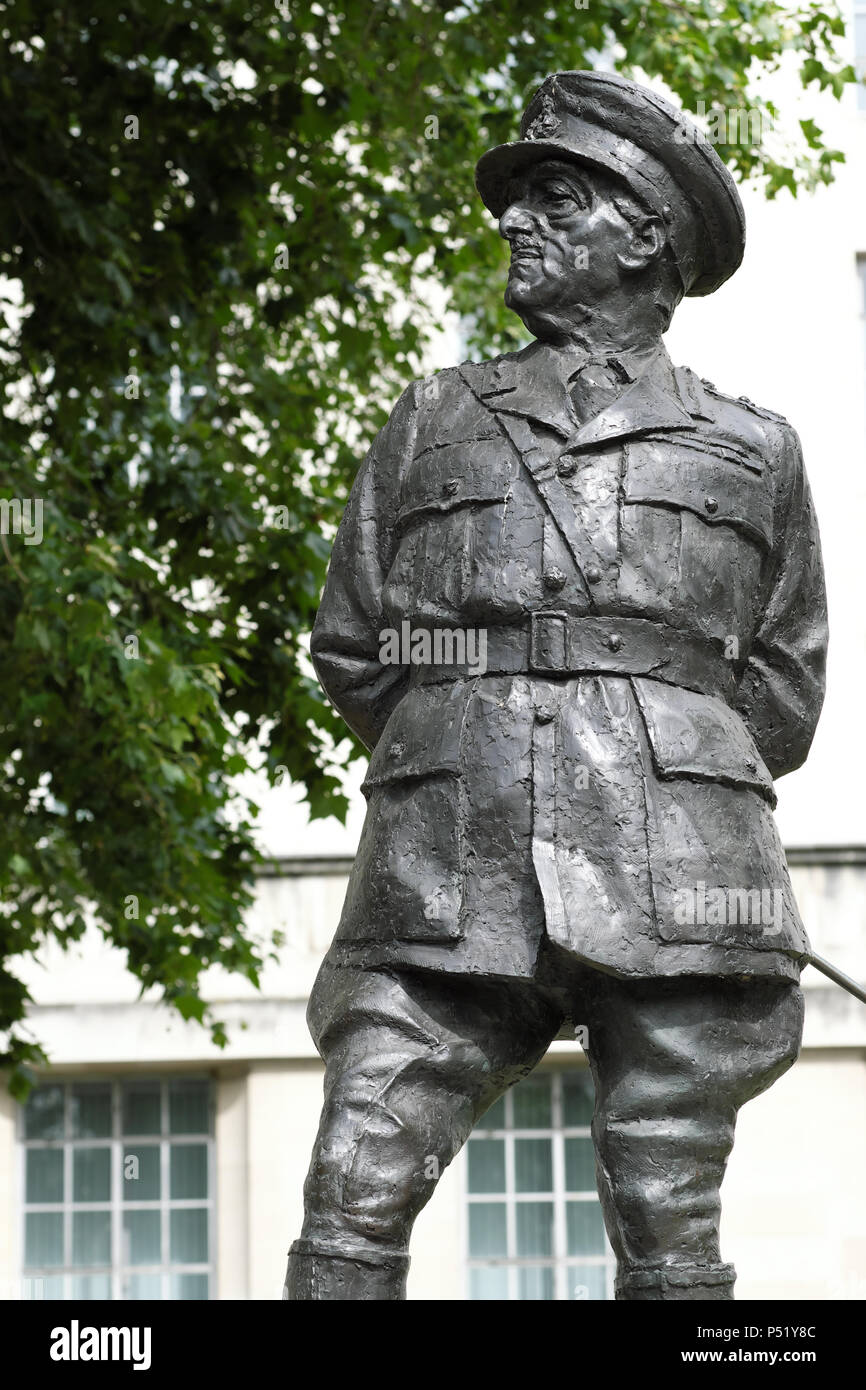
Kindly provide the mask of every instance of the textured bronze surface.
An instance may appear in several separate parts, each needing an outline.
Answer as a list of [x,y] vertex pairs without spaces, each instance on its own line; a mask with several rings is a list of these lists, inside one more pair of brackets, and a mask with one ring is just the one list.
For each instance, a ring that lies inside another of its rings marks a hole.
[[735,1275],[719,1251],[720,1189],[738,1107],[769,1085],[796,1060],[803,1025],[799,973],[810,953],[773,817],[773,779],[800,766],[808,753],[823,699],[827,627],[819,538],[797,434],[781,416],[727,396],[669,359],[661,338],[682,295],[711,293],[742,261],[745,222],[736,186],[712,148],[661,98],[609,73],[561,73],[547,79],[527,110],[519,140],[482,156],[477,185],[512,249],[506,300],[536,339],[521,352],[452,368],[407,388],[361,467],[337,538],[311,645],[317,673],[332,702],[372,752],[364,789],[370,804],[339,927],[310,999],[309,1026],[326,1065],[325,1106],[307,1185],[304,1232],[289,1258],[288,1298],[394,1300],[404,1296],[410,1228],[444,1168],[500,1093],[531,1070],[565,1024],[579,1025],[595,1083],[597,1179],[622,1300],[730,1299]]

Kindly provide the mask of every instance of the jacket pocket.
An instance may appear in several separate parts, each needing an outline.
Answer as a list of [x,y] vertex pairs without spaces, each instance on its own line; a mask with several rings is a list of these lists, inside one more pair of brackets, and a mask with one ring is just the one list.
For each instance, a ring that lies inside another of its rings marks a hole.
[[687,510],[699,517],[709,526],[728,525],[743,533],[766,550],[771,549],[773,536],[772,496],[765,474],[757,468],[736,460],[720,448],[714,449],[683,441],[642,439],[627,444],[623,502],[627,504],[647,504]]
[[420,686],[410,689],[391,715],[371,757],[362,790],[366,796],[374,788],[434,774],[458,774],[461,769],[461,737],[469,691],[463,682],[431,686]]
[[469,441],[424,450],[414,458],[404,479],[397,522],[398,529],[405,529],[425,515],[448,512],[474,504],[492,504],[504,501],[515,472],[515,458],[506,441],[500,438]]
[[464,888],[464,834],[460,775],[460,747],[467,693],[457,682],[453,686],[412,688],[392,714],[373,753],[362,789],[368,800],[368,809],[337,936],[337,941],[374,942],[402,941],[447,944],[463,939],[461,916]]
[[774,807],[776,803],[773,779],[741,717],[721,699],[683,688],[663,684],[649,678],[633,677],[633,685],[645,725],[657,773],[663,779],[688,777],[749,787],[758,792]]

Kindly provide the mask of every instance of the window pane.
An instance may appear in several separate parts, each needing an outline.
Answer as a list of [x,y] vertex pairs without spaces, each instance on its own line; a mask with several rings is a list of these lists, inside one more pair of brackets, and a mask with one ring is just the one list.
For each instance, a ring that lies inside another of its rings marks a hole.
[[587,1191],[596,1192],[595,1161],[593,1143],[589,1137],[568,1137],[565,1141],[566,1190],[570,1192]]
[[206,1274],[184,1273],[171,1275],[171,1298],[177,1300],[207,1300],[209,1296],[209,1280]]
[[162,1279],[160,1274],[131,1274],[124,1279],[124,1298],[131,1301],[148,1300],[162,1300]]
[[111,1296],[111,1279],[109,1274],[105,1273],[86,1275],[75,1275],[72,1279],[72,1300],[109,1300]]
[[41,1268],[63,1265],[63,1213],[27,1213],[25,1220],[25,1263],[28,1267]]
[[161,1131],[161,1097],[160,1084],[156,1082],[136,1082],[124,1084],[122,1094],[123,1116],[123,1134],[128,1135],[159,1135]]
[[109,1147],[103,1146],[98,1148],[74,1148],[73,1153],[73,1202],[86,1202],[109,1201],[111,1194],[111,1178],[110,1171],[111,1151]]
[[565,1073],[562,1080],[563,1094],[563,1122],[566,1127],[589,1126],[592,1120],[594,1101],[594,1088],[591,1074],[588,1070]]
[[605,1267],[600,1265],[577,1266],[568,1266],[566,1271],[567,1285],[567,1296],[569,1300],[580,1299],[592,1301],[607,1301],[607,1276]]
[[111,1086],[107,1083],[74,1086],[70,1088],[70,1101],[71,1133],[74,1138],[111,1138]]
[[548,1266],[530,1267],[520,1267],[518,1271],[518,1279],[519,1299],[524,1300],[539,1300],[552,1301],[554,1296],[554,1273],[552,1268]]
[[545,1077],[531,1077],[518,1084],[513,1091],[514,1126],[519,1129],[551,1128],[552,1121],[550,1078]]
[[33,1276],[25,1277],[22,1281],[22,1299],[29,1301],[63,1300],[63,1275],[54,1275],[52,1276]]
[[30,1139],[52,1140],[63,1138],[63,1092],[61,1086],[40,1086],[33,1090],[27,1100],[25,1110],[25,1138]]
[[550,1255],[553,1250],[553,1202],[521,1202],[516,1205],[517,1246],[517,1256]]
[[603,1217],[600,1205],[596,1202],[587,1202],[567,1202],[566,1207],[567,1239],[567,1251],[568,1255],[604,1254],[605,1250]]
[[477,1128],[481,1130],[496,1129],[505,1129],[506,1125],[505,1108],[505,1100],[504,1096],[498,1099],[483,1116],[478,1123]]
[[27,1149],[26,1154],[26,1202],[31,1203],[46,1203],[63,1202],[63,1149]]
[[72,1218],[72,1263],[77,1266],[100,1265],[109,1265],[111,1260],[111,1213],[106,1211],[74,1212]]
[[148,1145],[127,1145],[123,1149],[121,1188],[122,1202],[133,1202],[159,1200],[161,1191],[160,1158],[160,1149],[158,1144]]
[[170,1146],[170,1197],[175,1199],[207,1198],[208,1194],[207,1148],[205,1144],[179,1144]]
[[506,1213],[505,1203],[471,1203],[469,1209],[469,1252],[471,1256],[503,1255],[507,1254]]
[[515,1186],[517,1192],[550,1192],[552,1188],[552,1141],[548,1139],[515,1139]]
[[508,1301],[508,1275],[506,1267],[499,1267],[479,1268],[475,1267],[470,1270],[470,1300],[495,1300]]
[[157,1265],[161,1263],[161,1214],[158,1210],[150,1211],[132,1211],[128,1210],[123,1213],[122,1246],[122,1260],[124,1264],[135,1265]]
[[174,1082],[169,1085],[169,1129],[171,1134],[190,1134],[209,1133],[209,1082],[195,1082]]
[[208,1259],[208,1211],[202,1208],[172,1210],[170,1214],[170,1257],[173,1263],[205,1263]]
[[[597,1195],[595,1154],[590,1132],[596,1095],[590,1068],[569,1065],[555,1072],[539,1070],[516,1086],[479,1120],[469,1142],[467,1161],[469,1246],[469,1295],[470,1299],[551,1301],[562,1298],[606,1300],[614,1266]],[[496,1128],[517,1130],[501,1139],[491,1137]]]
[[482,1193],[505,1192],[505,1142],[501,1139],[482,1140],[472,1139],[468,1146],[468,1189],[470,1193]]

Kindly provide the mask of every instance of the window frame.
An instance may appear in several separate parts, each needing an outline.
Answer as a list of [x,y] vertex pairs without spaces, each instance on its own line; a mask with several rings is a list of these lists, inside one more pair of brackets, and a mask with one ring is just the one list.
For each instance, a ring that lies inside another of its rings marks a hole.
[[[603,1253],[595,1255],[567,1255],[566,1203],[575,1202],[599,1202],[597,1191],[571,1192],[565,1189],[565,1140],[574,1137],[592,1139],[590,1126],[563,1125],[563,1077],[574,1072],[589,1073],[586,1064],[565,1064],[558,1059],[551,1065],[543,1065],[529,1075],[537,1080],[546,1076],[551,1086],[551,1128],[515,1128],[513,1097],[516,1086],[504,1093],[505,1128],[485,1128],[486,1116],[474,1127],[464,1148],[461,1169],[461,1247],[464,1301],[471,1300],[471,1273],[474,1268],[503,1268],[507,1270],[508,1290],[505,1301],[522,1301],[519,1296],[518,1270],[523,1267],[548,1267],[553,1269],[553,1301],[570,1301],[567,1292],[567,1270],[572,1267],[599,1266],[605,1270],[605,1299],[596,1301],[613,1301],[616,1260],[605,1229]],[[472,1256],[469,1247],[469,1213],[472,1205],[487,1203],[505,1203],[507,1250],[516,1252],[517,1207],[521,1202],[553,1202],[553,1253],[549,1256],[519,1256],[515,1253],[502,1256]],[[468,1145],[474,1139],[503,1139],[505,1143],[505,1191],[500,1193],[469,1193]],[[551,1192],[516,1192],[514,1140],[550,1138],[553,1185]]]
[[[186,1274],[206,1275],[208,1282],[208,1302],[216,1298],[217,1252],[215,1120],[216,1088],[211,1072],[181,1072],[105,1074],[76,1073],[40,1076],[36,1088],[60,1087],[63,1095],[63,1136],[59,1139],[28,1139],[26,1133],[26,1103],[17,1106],[16,1131],[21,1288],[25,1299],[43,1299],[45,1280],[62,1278],[62,1292],[57,1301],[89,1301],[72,1293],[73,1278],[109,1275],[109,1301],[142,1301],[128,1298],[129,1282],[134,1275],[154,1274],[160,1278],[160,1301],[185,1301],[172,1299],[172,1276]],[[76,1266],[71,1263],[73,1216],[76,1211],[107,1211],[111,1214],[110,1265]],[[110,1085],[111,1136],[71,1138],[71,1107],[74,1088]],[[160,1211],[160,1263],[133,1265],[123,1260],[123,1212],[139,1210]],[[207,1198],[172,1198],[170,1194],[170,1145],[206,1144]],[[170,1214],[174,1209],[207,1209],[208,1262],[171,1261]],[[110,1195],[107,1200],[84,1202],[73,1200],[73,1155],[77,1148],[107,1148],[110,1153]],[[30,1267],[26,1260],[27,1215],[40,1212],[62,1215],[64,1262],[57,1266]],[[123,1200],[123,1151],[145,1145],[159,1147],[160,1195],[158,1199]],[[173,1134],[169,1131],[170,1086],[185,1082],[207,1083],[207,1133]],[[27,1154],[29,1149],[60,1150],[63,1154],[63,1200],[59,1202],[27,1202]],[[160,1086],[160,1134],[123,1134],[123,1088],[140,1084]]]

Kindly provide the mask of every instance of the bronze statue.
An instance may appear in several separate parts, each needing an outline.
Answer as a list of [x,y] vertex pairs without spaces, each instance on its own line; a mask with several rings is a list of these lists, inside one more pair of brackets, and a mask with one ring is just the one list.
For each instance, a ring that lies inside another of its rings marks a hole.
[[726,395],[670,360],[660,340],[682,295],[711,294],[739,267],[744,249],[744,214],[733,179],[710,145],[668,102],[616,74],[566,71],[547,78],[529,105],[518,141],[486,152],[477,166],[477,188],[512,249],[506,299],[537,340],[520,352],[448,370],[407,388],[361,467],[340,528],[312,640],[315,667],[329,698],[372,752],[364,789],[370,804],[338,932],[314,987],[307,1018],[326,1067],[324,1110],[306,1188],[306,1222],[289,1258],[288,1298],[381,1300],[404,1298],[410,1230],[441,1172],[500,1093],[529,1072],[563,1028],[581,1025],[595,1085],[594,1137],[599,1191],[623,1300],[731,1299],[735,1270],[720,1259],[720,1187],[739,1109],[795,1062],[803,1028],[799,970],[811,958],[773,817],[774,780],[805,761],[822,704],[827,631],[819,537],[796,431],[779,415]]

